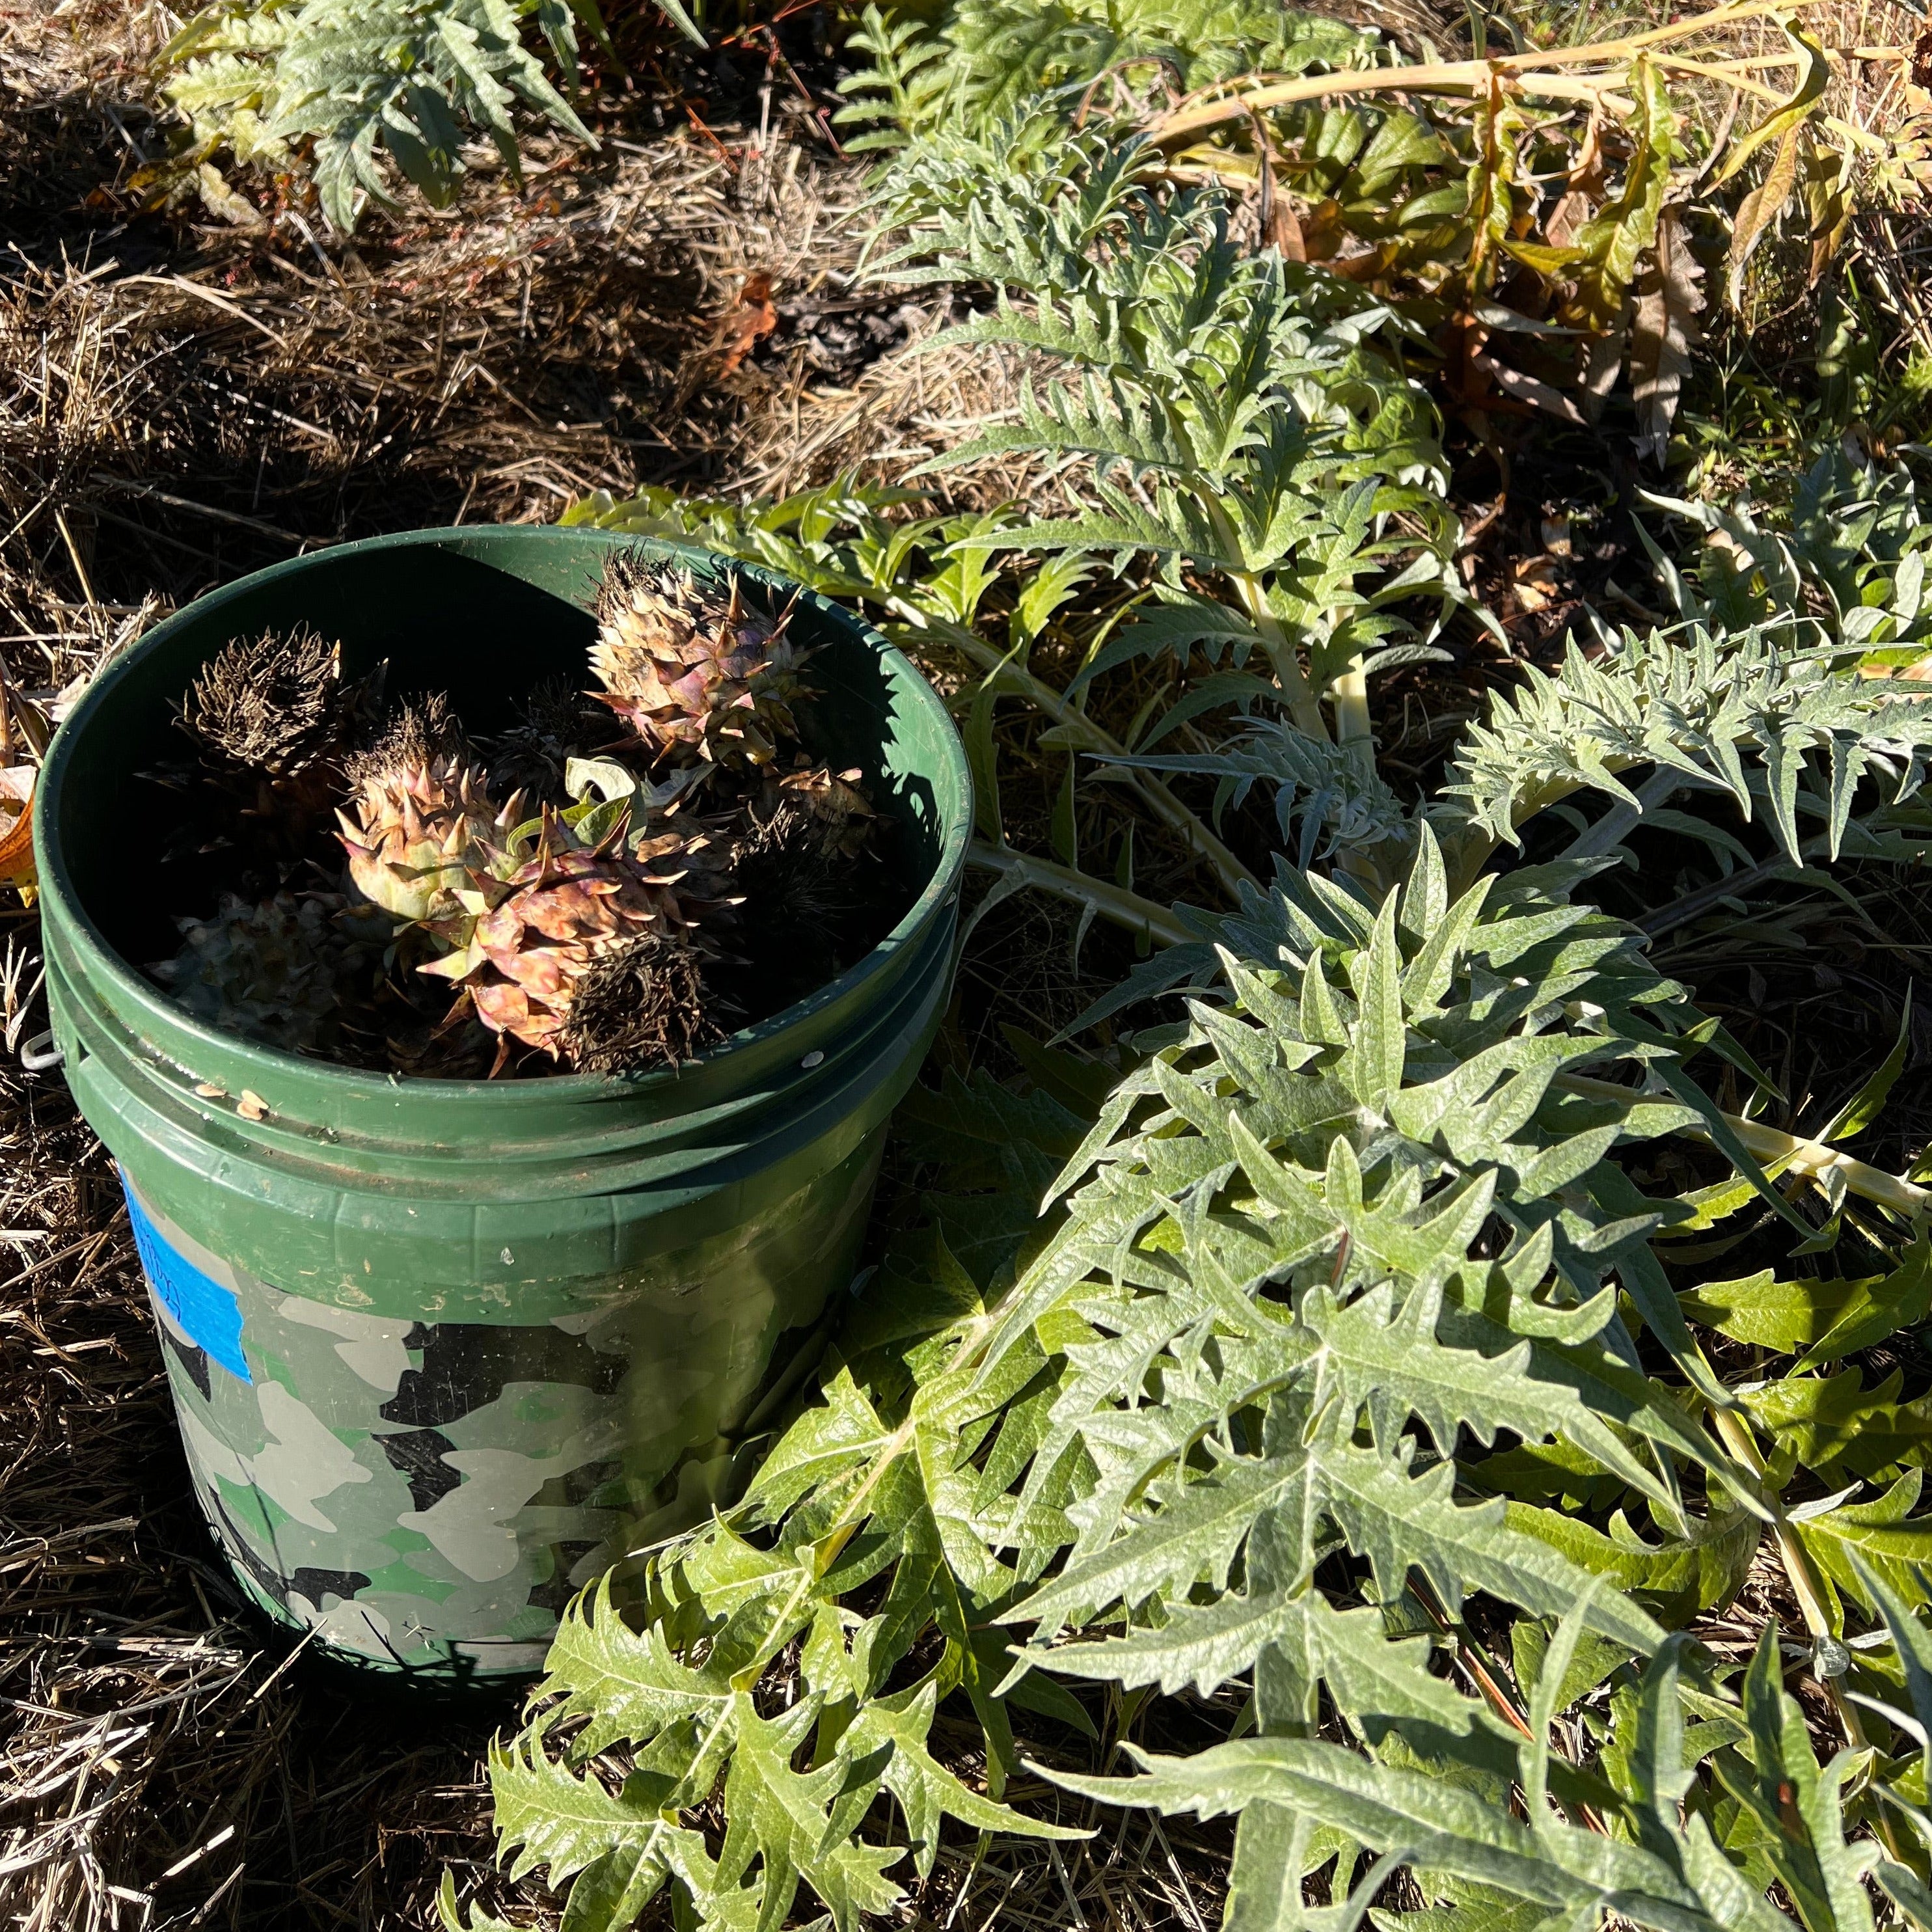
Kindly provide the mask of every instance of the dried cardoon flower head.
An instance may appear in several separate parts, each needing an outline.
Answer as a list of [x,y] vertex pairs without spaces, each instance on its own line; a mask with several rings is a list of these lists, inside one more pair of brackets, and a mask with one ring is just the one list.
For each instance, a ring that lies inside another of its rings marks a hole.
[[794,770],[774,780],[768,776],[753,809],[754,818],[770,820],[783,814],[798,820],[797,830],[787,833],[787,839],[806,845],[827,856],[855,857],[868,844],[878,820],[862,787],[862,772],[856,766],[835,774],[828,767],[807,766],[802,756]]
[[769,764],[779,746],[798,736],[791,706],[806,691],[798,674],[800,658],[787,634],[789,610],[772,619],[746,603],[736,577],[722,587],[683,570],[656,570],[641,560],[618,555],[607,568],[598,602],[598,636],[592,651],[592,669],[604,688],[594,694],[618,714],[653,754],[682,764],[700,758],[735,770]]
[[564,1056],[580,1071],[608,1073],[674,1066],[688,1061],[722,1036],[716,999],[707,999],[704,970],[706,955],[686,939],[652,932],[599,954],[579,980],[560,1039]]
[[353,979],[366,973],[372,951],[332,921],[328,903],[309,895],[298,898],[284,892],[257,905],[226,893],[213,917],[178,920],[183,944],[174,958],[150,965],[148,971],[190,1014],[219,1030],[294,1053],[313,1047],[336,1016]]
[[522,791],[533,805],[550,805],[562,808],[570,802],[565,782],[570,762],[611,737],[610,716],[570,679],[553,676],[538,683],[519,706],[516,723],[490,743],[489,784],[493,794],[501,797]]
[[548,808],[536,825],[500,846],[486,843],[472,855],[466,887],[458,893],[461,910],[428,928],[450,951],[421,970],[457,982],[463,991],[456,1011],[472,1010],[493,1032],[558,1057],[580,984],[604,955],[648,935],[688,944],[697,919],[715,904],[719,884],[709,868],[707,839],[701,832],[660,831],[633,844],[622,818],[594,845],[580,843],[568,823]]
[[233,640],[206,664],[195,678],[180,712],[181,724],[204,753],[220,765],[278,780],[294,778],[320,763],[340,755],[368,716],[382,674],[346,684],[341,675],[340,646],[305,626],[286,634],[266,631],[256,638]]
[[480,847],[491,838],[504,836],[515,825],[521,802],[514,799],[500,814],[490,802],[480,771],[466,760],[461,732],[444,699],[406,706],[377,747],[354,760],[350,775],[358,789],[350,811],[338,813],[352,880],[363,896],[402,920],[424,924],[456,916]]

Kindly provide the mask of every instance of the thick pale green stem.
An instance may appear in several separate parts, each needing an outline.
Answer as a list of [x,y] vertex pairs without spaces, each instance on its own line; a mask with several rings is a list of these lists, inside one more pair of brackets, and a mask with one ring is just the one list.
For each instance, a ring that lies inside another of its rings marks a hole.
[[[1653,940],[1700,917],[1728,898],[1742,896],[1746,890],[1790,866],[1792,862],[1780,850],[1756,863],[1696,889],[1673,903],[1638,918],[1635,922]],[[1827,850],[1827,841],[1819,837],[1800,845],[1800,855],[1808,860]]]
[[1233,579],[1245,610],[1259,631],[1294,723],[1304,734],[1321,741],[1329,736],[1319,704],[1301,668],[1298,652],[1268,606],[1264,587],[1253,577],[1240,574]]
[[1125,890],[1031,854],[976,841],[968,850],[970,864],[1018,880],[1024,884],[1090,908],[1096,914],[1164,946],[1186,943],[1195,938],[1168,910]]
[[[1276,681],[1298,730],[1320,742],[1329,736],[1317,697],[1303,670],[1298,651],[1268,604],[1264,587],[1256,575],[1228,562],[1222,566],[1235,589],[1244,611],[1256,626],[1276,674]],[[1221,540],[1225,559],[1232,560],[1240,555],[1240,540],[1223,505],[1210,495],[1196,497]]]
[[1908,1216],[1932,1210],[1932,1190],[1855,1160],[1826,1144],[1810,1141],[1728,1114],[1724,1117],[1749,1150],[1761,1160],[1782,1161],[1786,1170],[1818,1178],[1833,1172],[1842,1175],[1850,1192]]
[[1636,804],[1617,803],[1560,852],[1559,860],[1568,860],[1598,856],[1610,852],[1640,822],[1646,814],[1666,803],[1676,790],[1689,782],[1684,774],[1673,767],[1664,767],[1656,772],[1638,788]]
[[1376,772],[1366,673],[1360,658],[1358,658],[1335,680],[1332,688],[1336,742],[1349,754],[1350,761],[1362,778],[1371,778]]
[[[1452,892],[1467,890],[1502,840],[1486,826],[1472,824],[1458,842],[1450,880]],[[1512,802],[1510,817],[1512,829],[1519,830],[1532,818],[1592,782],[1588,778],[1563,776],[1524,790]],[[1642,757],[1611,756],[1603,760],[1604,770],[1617,773],[1646,761]]]
[[[1358,778],[1366,784],[1376,776],[1376,764],[1366,672],[1359,656],[1334,680],[1330,692],[1334,704],[1336,738]],[[1336,861],[1343,870],[1356,877],[1380,883],[1379,871],[1367,853],[1359,848],[1344,847]]]
[[[968,628],[932,616],[895,597],[887,604],[899,622],[898,640],[916,647],[920,634],[940,642],[994,678],[995,688],[1022,698],[1048,718],[1072,746],[1109,757],[1126,756],[1128,748],[1056,691],[1008,658],[1006,655]],[[1253,873],[1153,773],[1123,767],[1123,772],[1156,817],[1183,837],[1209,865],[1228,897],[1238,902],[1241,886],[1259,884]]]

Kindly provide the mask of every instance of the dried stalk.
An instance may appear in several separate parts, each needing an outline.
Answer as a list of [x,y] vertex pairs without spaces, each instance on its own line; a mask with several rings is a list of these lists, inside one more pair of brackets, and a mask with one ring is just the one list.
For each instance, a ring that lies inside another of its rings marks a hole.
[[[1780,1162],[1784,1168],[1819,1180],[1830,1172],[1839,1174],[1849,1192],[1910,1218],[1932,1210],[1932,1190],[1857,1160],[1830,1146],[1728,1113],[1720,1116],[1748,1150],[1762,1161]],[[1630,1090],[1582,1076],[1558,1076],[1558,1084],[1568,1090],[1587,1097],[1628,1099]],[[1678,1130],[1691,1138],[1708,1140],[1708,1132],[1694,1125]]]
[[1150,136],[1157,146],[1169,146],[1258,111],[1346,95],[1388,92],[1485,95],[1499,82],[1511,91],[1537,98],[1597,100],[1622,76],[1563,76],[1550,70],[1596,62],[1625,62],[1641,52],[1745,21],[1772,19],[1822,0],[1792,0],[1789,5],[1748,1],[1642,32],[1594,44],[1481,59],[1304,75],[1170,112],[1154,122]]

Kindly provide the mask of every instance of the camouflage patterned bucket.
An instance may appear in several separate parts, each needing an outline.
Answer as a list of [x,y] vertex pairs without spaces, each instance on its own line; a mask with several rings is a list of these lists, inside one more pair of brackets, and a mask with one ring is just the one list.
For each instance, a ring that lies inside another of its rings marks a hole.
[[947,996],[958,885],[972,812],[964,757],[942,704],[901,656],[848,612],[802,596],[792,631],[812,650],[820,752],[866,771],[912,908],[870,955],[819,992],[676,1072],[484,1082],[386,1078],[290,1056],[210,1030],[128,965],[171,951],[169,906],[141,854],[136,774],[169,755],[172,710],[198,666],[232,637],[304,621],[340,640],[352,674],[386,657],[400,688],[448,687],[481,730],[536,674],[582,672],[592,594],[610,548],[636,543],[597,531],[520,529],[421,533],[340,548],[262,572],[199,600],[104,673],[56,740],[43,772],[35,818],[53,1027],[77,1103],[118,1162],[162,1336],[190,1472],[214,1534],[248,1594],[332,1653],[371,1665],[448,1677],[533,1670],[568,1596],[623,1554],[704,1516],[808,1330],[852,1277],[888,1116],[915,1074]]

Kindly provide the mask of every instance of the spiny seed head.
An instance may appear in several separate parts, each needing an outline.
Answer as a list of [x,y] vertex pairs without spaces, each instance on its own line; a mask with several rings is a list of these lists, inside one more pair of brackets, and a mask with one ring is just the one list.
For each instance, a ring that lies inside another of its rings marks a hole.
[[787,809],[803,814],[810,825],[809,843],[823,854],[854,857],[871,839],[878,820],[862,788],[862,772],[857,766],[835,773],[826,766],[806,766],[802,760],[798,766],[773,783],[768,778],[761,802],[769,809]]
[[365,719],[381,674],[346,685],[341,676],[340,646],[304,626],[290,632],[266,632],[255,639],[234,639],[206,664],[194,679],[180,713],[180,723],[207,756],[226,766],[260,772],[272,778],[292,776],[340,752]]
[[400,770],[424,770],[436,764],[466,765],[473,762],[472,750],[461,722],[446,693],[432,692],[418,695],[399,706],[374,743],[349,758],[344,770],[352,787],[359,788],[370,776],[382,776]]
[[855,861],[862,851],[878,821],[858,787],[856,770],[835,775],[821,768],[796,771],[781,781],[768,777],[742,816],[732,849],[731,874],[734,886],[743,896],[740,924],[752,938],[754,952],[788,932],[796,935],[789,950],[798,958],[828,940],[829,928],[850,914],[858,902]]
[[607,950],[595,958],[579,981],[558,1040],[564,1057],[579,1071],[610,1073],[678,1065],[694,1058],[704,1047],[722,1036],[716,1000],[706,1000],[703,952],[685,940],[650,932]]
[[564,782],[569,761],[609,741],[611,723],[608,712],[568,678],[553,677],[539,682],[520,705],[517,722],[490,744],[489,785],[498,796],[525,790],[533,801],[562,808],[569,802]]
[[513,825],[521,800],[514,799],[500,813],[490,798],[481,772],[463,758],[461,734],[445,701],[407,707],[378,746],[356,760],[352,774],[358,788],[350,811],[338,814],[352,879],[364,896],[400,920],[424,924],[456,915],[480,848]]
[[648,935],[688,944],[697,918],[708,909],[718,884],[705,836],[663,830],[633,843],[622,822],[596,845],[584,845],[559,816],[546,808],[536,830],[499,842],[487,840],[472,854],[469,883],[458,915],[430,926],[448,952],[420,970],[458,983],[477,1016],[493,1031],[558,1057],[578,984],[605,952]]
[[226,893],[212,918],[178,920],[183,944],[173,958],[149,965],[148,972],[188,1012],[210,1026],[291,1052],[311,1047],[340,1004],[344,978],[368,953],[350,936],[335,928],[321,902],[284,892],[258,905]]
[[801,659],[787,634],[790,610],[772,619],[747,605],[735,577],[722,588],[685,571],[655,571],[643,560],[619,555],[608,566],[598,601],[598,636],[592,651],[592,668],[604,688],[594,694],[616,712],[654,755],[682,763],[700,758],[736,769],[769,764],[781,743],[796,739],[797,728],[790,706],[806,692],[797,671]]

